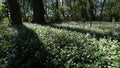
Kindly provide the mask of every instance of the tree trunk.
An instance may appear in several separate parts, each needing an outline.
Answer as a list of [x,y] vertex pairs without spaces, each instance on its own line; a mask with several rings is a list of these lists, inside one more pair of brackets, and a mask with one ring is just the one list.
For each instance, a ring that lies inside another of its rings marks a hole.
[[91,21],[95,20],[94,19],[94,1],[93,0],[89,0],[90,7],[89,10],[91,18]]
[[86,9],[87,15],[87,20],[89,21],[90,25],[91,27],[92,25],[92,15],[90,15],[94,13],[91,11],[91,0],[87,0],[87,5]]
[[9,8],[11,20],[11,24],[16,25],[17,25],[20,24],[18,25],[22,24],[21,14],[20,9],[19,2],[18,4],[17,0],[7,0]]
[[55,20],[53,21],[58,22],[59,22],[60,18],[59,20],[59,10],[58,12],[59,7],[58,0],[56,0],[55,5]]
[[[66,18],[64,13],[65,13],[63,9],[61,12],[64,19],[65,21],[65,17]],[[64,2],[65,1],[61,0],[62,1],[61,6],[65,7],[64,6]]]
[[33,18],[32,23],[45,24],[45,20],[44,16],[45,12],[44,9],[43,0],[32,0],[33,4]]
[[115,22],[115,17],[112,17],[112,23],[114,26]]
[[102,21],[103,13],[106,0],[103,0],[102,7],[101,5],[100,17],[99,21]]

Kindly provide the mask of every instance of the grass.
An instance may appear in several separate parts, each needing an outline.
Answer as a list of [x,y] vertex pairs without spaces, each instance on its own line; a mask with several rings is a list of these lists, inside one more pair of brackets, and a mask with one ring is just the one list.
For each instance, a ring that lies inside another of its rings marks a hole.
[[[116,40],[107,39],[103,38],[96,39],[96,37],[92,37],[89,33],[90,32],[84,33],[82,33],[78,31],[72,31],[60,28],[61,29],[50,27],[52,26],[43,26],[36,24],[24,23],[24,25],[20,26],[3,25],[2,24],[0,28],[3,30],[0,30],[0,59],[0,64],[1,68],[8,67],[9,65],[9,68],[38,68],[42,66],[43,66],[46,68],[107,68],[105,67],[114,68],[119,68],[120,62],[119,63],[120,58],[119,56],[120,50],[120,46],[119,48],[120,43]],[[66,24],[63,26],[62,25],[64,24],[60,24],[58,25],[54,25],[56,26],[66,27],[66,26],[71,28],[73,27],[80,28],[79,26]],[[89,30],[89,31],[95,28],[93,26],[93,28]],[[96,29],[102,29],[97,26],[98,28]],[[108,29],[106,28],[106,30],[110,30]]]

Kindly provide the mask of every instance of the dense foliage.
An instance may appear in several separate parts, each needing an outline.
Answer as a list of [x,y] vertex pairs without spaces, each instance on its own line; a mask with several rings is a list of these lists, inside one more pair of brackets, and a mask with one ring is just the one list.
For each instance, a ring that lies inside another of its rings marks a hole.
[[[15,26],[7,25],[1,25],[0,28],[1,29],[0,32],[0,67],[3,68],[5,67],[14,68],[19,65],[20,66],[16,68],[32,68],[32,66],[37,68],[38,65],[43,66],[47,68],[82,68],[80,67],[89,68],[104,68],[106,67],[119,68],[120,62],[119,63],[120,57],[119,58],[120,46],[119,48],[120,43],[116,40],[114,40],[101,38],[98,40],[94,37],[92,37],[88,34],[90,33],[83,34],[79,32],[66,30],[62,29],[53,28],[50,26],[43,26],[36,24],[29,24],[25,23],[24,25]],[[94,26],[97,26],[106,28],[97,24]],[[67,23],[66,26],[68,26]],[[106,29],[107,31],[107,26]]]
[[[120,21],[120,1],[118,0],[43,0],[45,16],[46,22],[50,22],[67,21],[71,20],[74,21],[84,21],[82,22],[88,21],[88,19],[92,20],[93,21]],[[33,12],[33,2],[30,0],[20,0],[18,1],[21,8],[19,9],[21,9],[22,17],[22,21],[23,21],[27,22],[32,20]],[[2,2],[1,1],[2,5],[0,5],[0,7],[4,7],[3,8],[0,12],[3,11],[2,15],[3,13],[4,15],[9,11],[5,11],[6,7],[8,7],[7,4],[5,4],[6,2],[6,0]],[[59,20],[54,20],[57,18],[59,18]],[[7,10],[9,9],[7,8]],[[6,17],[8,16],[4,16]]]

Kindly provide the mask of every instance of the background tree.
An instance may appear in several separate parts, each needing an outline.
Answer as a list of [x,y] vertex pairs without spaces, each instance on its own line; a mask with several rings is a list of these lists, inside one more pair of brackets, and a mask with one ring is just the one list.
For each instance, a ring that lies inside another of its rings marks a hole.
[[106,0],[100,0],[102,1],[101,4],[100,16],[99,21],[102,21],[103,15],[103,11],[105,10],[105,6]]
[[109,0],[107,1],[106,12],[109,18],[112,22],[113,23],[115,23],[116,20],[120,18],[120,7],[119,3],[120,5],[120,0]]
[[30,0],[18,0],[18,1],[20,4],[21,9],[22,21],[27,22],[29,22],[31,20],[32,16],[32,9],[33,11],[32,6],[32,1]]
[[[82,22],[89,21],[110,21],[114,20],[118,21],[119,19],[119,1],[111,0],[46,0],[42,1],[30,0],[18,0],[18,1],[20,4],[21,9],[22,21],[26,21],[27,22],[32,20],[32,21],[32,22],[41,23],[47,21],[45,22],[50,22],[67,21],[84,21]],[[0,10],[1,13],[2,11],[1,15],[4,15],[3,10]],[[33,15],[33,19],[32,19],[32,15]],[[5,8],[4,6],[3,9]],[[7,12],[6,10],[5,13]],[[4,19],[3,16],[2,18]]]
[[7,0],[9,8],[11,20],[11,24],[22,24],[21,15],[19,3],[18,4],[17,0]]
[[35,23],[41,24],[45,24],[45,20],[44,16],[45,12],[44,9],[43,0],[32,0],[33,6],[33,18],[32,22]]
[[59,22],[60,21],[59,8],[59,1],[57,0],[55,0],[54,5],[54,11],[53,9],[54,15],[54,22]]

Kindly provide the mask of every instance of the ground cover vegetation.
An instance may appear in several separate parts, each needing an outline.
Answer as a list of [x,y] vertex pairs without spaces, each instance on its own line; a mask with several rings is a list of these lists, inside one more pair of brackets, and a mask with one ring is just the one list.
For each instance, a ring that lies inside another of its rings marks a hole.
[[[23,67],[28,67],[34,65],[33,64],[31,64],[35,62],[39,64],[38,67],[41,63],[41,65],[47,68],[53,67],[55,68],[59,67],[60,68],[74,68],[79,67],[77,68],[84,67],[91,67],[89,68],[98,67],[100,68],[105,67],[119,67],[119,60],[120,60],[119,56],[119,52],[120,46],[119,48],[120,43],[116,40],[101,38],[98,41],[95,37],[91,37],[89,33],[85,34],[80,33],[75,31],[70,31],[62,29],[59,29],[53,28],[49,26],[43,26],[35,24],[28,24],[26,22],[24,26],[9,26],[3,25],[2,28],[5,28],[6,26],[6,29],[1,30],[2,34],[0,35],[1,39],[1,45],[0,49],[1,55],[1,67],[4,65],[14,67],[16,67],[18,64],[20,68]],[[36,67],[37,65],[38,64],[34,64]],[[40,61],[37,61],[38,60]]]

